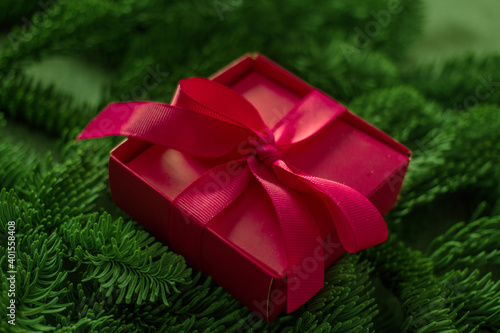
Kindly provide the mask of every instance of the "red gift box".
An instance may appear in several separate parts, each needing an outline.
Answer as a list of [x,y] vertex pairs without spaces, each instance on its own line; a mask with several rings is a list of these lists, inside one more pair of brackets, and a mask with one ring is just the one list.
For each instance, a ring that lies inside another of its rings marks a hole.
[[[245,55],[207,80],[190,79],[181,84],[170,106],[157,103],[138,102],[112,104],[88,126],[79,138],[99,137],[106,135],[126,135],[130,137],[112,151],[109,163],[109,182],[113,199],[118,206],[174,251],[183,255],[191,266],[213,277],[214,281],[269,323],[288,306],[288,312],[293,311],[322,287],[323,270],[337,260],[347,250],[353,252],[385,241],[387,229],[378,215],[387,213],[396,202],[410,158],[409,150],[347,110],[336,102],[262,56]],[[242,118],[245,122],[257,124],[252,129],[258,135],[241,141],[248,144],[233,147]],[[267,130],[257,128],[260,120],[250,115],[256,108]],[[220,131],[212,127],[229,125]]]

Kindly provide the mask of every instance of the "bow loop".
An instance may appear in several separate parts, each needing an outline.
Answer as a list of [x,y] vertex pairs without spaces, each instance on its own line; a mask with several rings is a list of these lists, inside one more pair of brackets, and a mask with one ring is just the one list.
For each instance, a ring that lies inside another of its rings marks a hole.
[[242,96],[228,87],[213,81],[202,78],[191,78],[180,81],[173,104],[186,109],[193,110],[217,119],[230,119],[236,123],[248,128],[256,132],[266,131],[267,127],[263,121],[255,107]]
[[[387,239],[388,233],[387,227],[382,216],[375,206],[364,196],[359,192],[353,188],[340,183],[306,174],[297,169],[290,166],[281,160],[273,164],[274,173],[287,185],[300,191],[310,191],[317,194],[329,210],[337,232],[342,245],[347,252],[353,253],[379,244],[383,242]],[[305,189],[305,185],[309,190]]]

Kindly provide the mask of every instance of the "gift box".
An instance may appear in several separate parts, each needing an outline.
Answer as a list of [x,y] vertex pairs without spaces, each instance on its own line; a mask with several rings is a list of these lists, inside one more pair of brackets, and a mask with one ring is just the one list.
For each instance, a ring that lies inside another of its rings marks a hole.
[[301,306],[323,286],[325,269],[345,253],[358,251],[383,242],[387,236],[387,229],[381,216],[390,210],[396,202],[410,160],[410,150],[353,114],[333,99],[304,82],[261,55],[245,55],[208,79],[194,78],[181,81],[170,105],[152,102],[111,103],[80,135],[80,139],[122,134],[129,137],[112,151],[109,162],[109,183],[113,200],[119,207],[174,251],[184,256],[190,265],[212,277],[214,281],[266,321],[271,322],[286,308],[290,312]]

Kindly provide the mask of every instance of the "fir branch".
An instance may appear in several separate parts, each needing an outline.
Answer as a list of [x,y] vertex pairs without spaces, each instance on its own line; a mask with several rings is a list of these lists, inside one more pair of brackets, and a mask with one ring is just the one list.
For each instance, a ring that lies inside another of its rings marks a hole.
[[[35,155],[32,149],[24,144],[13,142],[9,139],[5,139],[0,142],[0,188],[12,188],[28,175],[34,166],[36,160]],[[6,123],[2,113],[0,113],[0,135],[5,135],[2,130],[2,128]]]
[[9,139],[4,141],[0,142],[0,187],[5,188],[12,188],[22,180],[27,177],[34,167],[36,159],[35,155],[31,149],[25,145],[11,142]]
[[116,65],[119,60],[119,54],[123,52],[128,40],[122,36],[131,34],[135,29],[133,18],[142,18],[136,10],[144,5],[130,1],[110,1],[85,0],[83,1],[65,1],[57,2],[43,10],[41,19],[33,17],[29,19],[29,26],[15,26],[10,32],[8,38],[1,47],[3,51],[0,55],[0,72],[8,72],[9,69],[20,68],[25,64],[31,62],[49,54],[70,54],[82,56],[86,56],[91,60],[98,60],[108,65]]
[[7,248],[3,243],[0,247],[0,267],[2,270],[0,273],[0,316],[2,316],[3,320],[0,320],[0,331],[4,332],[8,332],[11,327],[8,323],[9,317],[7,316],[10,310],[6,307],[10,305],[10,298],[8,292],[10,286],[10,282],[7,278],[7,274],[5,274],[7,266]]
[[[67,280],[67,273],[61,270],[64,247],[56,234],[48,235],[36,229],[31,229],[29,234],[18,238],[18,255],[16,261],[16,321],[15,331],[46,331],[51,330],[59,312],[64,311],[71,303],[63,303],[59,300],[68,293]],[[5,308],[7,303],[2,303],[0,307]],[[3,268],[0,275],[3,275]],[[4,281],[3,276],[0,280]]]
[[45,226],[48,230],[58,226],[70,217],[91,213],[96,206],[96,202],[106,187],[107,173],[105,166],[108,146],[106,142],[102,142],[87,150],[83,150],[81,146],[72,152],[72,158],[67,158],[64,164],[54,164],[50,158],[43,164],[38,164],[34,171],[26,180],[22,188],[23,197],[37,213],[34,217],[38,220],[33,223]]
[[[299,73],[307,81],[328,93],[336,99],[344,103],[348,103],[354,98],[378,88],[393,86],[399,84],[399,75],[395,64],[383,54],[378,52],[354,52],[346,55],[338,50],[338,41],[332,41],[326,45],[319,45],[310,41],[307,46],[294,62],[292,69]],[[318,75],[321,73],[328,73],[328,75]]]
[[[202,3],[186,1],[175,3],[168,9],[178,15],[164,15],[158,19],[165,26],[182,32],[182,34],[163,34],[163,27],[154,26],[134,38],[120,70],[119,78],[114,85],[112,96],[128,94],[143,81],[145,67],[158,65],[171,74],[166,82],[162,83],[161,88],[148,93],[147,97],[159,100],[168,100],[178,80],[193,75],[208,76],[233,59],[250,50],[258,50],[340,100],[348,101],[363,92],[397,83],[397,69],[389,58],[401,58],[408,43],[417,35],[421,19],[420,1],[404,1],[400,3],[402,11],[391,16],[390,23],[368,41],[370,45],[366,49],[356,44],[356,28],[364,29],[367,23],[374,21],[372,10],[387,11],[387,2],[378,0],[365,4],[333,3],[325,1],[315,4],[323,9],[321,19],[313,6],[303,6],[300,2],[274,1],[241,2],[241,6],[232,6],[225,2]],[[169,46],[184,43],[190,46],[186,51]],[[283,29],[289,22],[294,22],[295,29]],[[274,38],[278,33],[282,42],[274,43]],[[222,23],[216,15],[222,13],[223,19]],[[252,33],[248,34],[247,26],[252,26]],[[200,54],[209,55],[200,61]],[[260,24],[255,24],[255,18],[259,18]],[[378,51],[372,54],[372,47]],[[193,18],[187,21],[183,18],[188,17]],[[273,16],[265,15],[272,12]]]
[[93,215],[83,227],[79,219],[72,219],[60,227],[64,240],[70,245],[73,260],[89,265],[81,281],[86,281],[94,279],[100,283],[100,290],[108,297],[115,291],[119,293],[115,303],[119,304],[123,301],[140,305],[145,300],[153,301],[160,299],[168,306],[168,295],[174,292],[179,293],[177,285],[189,283],[190,270],[186,268],[184,261],[180,256],[167,252],[167,248],[154,240],[147,232],[135,230],[132,222],[125,223],[121,220],[113,221],[109,215]]
[[428,98],[437,101],[442,105],[444,109],[450,109],[454,112],[469,112],[473,107],[485,104],[500,104],[500,90],[498,87],[500,79],[500,55],[479,56],[469,55],[464,57],[455,57],[446,61],[441,63],[435,62],[410,68],[403,72],[404,80],[415,87]]
[[62,332],[85,331],[96,332],[100,331],[107,332],[128,332],[138,328],[131,322],[126,322],[124,319],[125,316],[119,307],[114,305],[112,297],[103,298],[101,292],[96,292],[84,287],[80,282],[76,289],[69,293],[67,299],[72,305],[67,312],[63,313],[57,326],[54,332]]
[[460,314],[464,315],[464,323],[461,325],[493,330],[500,330],[500,281],[492,281],[490,272],[482,277],[479,270],[475,270],[469,273],[467,268],[462,271],[451,270],[447,272],[440,277],[440,282],[449,292],[449,299],[456,304],[463,304],[463,307],[458,309]]
[[357,114],[374,126],[387,133],[411,149],[418,149],[425,136],[434,128],[442,125],[441,120],[439,107],[428,101],[417,91],[413,87],[402,85],[399,86],[377,90],[361,96],[352,101],[349,105],[350,110]]
[[372,320],[378,313],[375,300],[372,296],[373,290],[371,286],[370,275],[374,268],[366,261],[360,261],[359,255],[346,255],[325,272],[325,287],[309,301],[305,305],[305,311],[298,319],[294,328],[289,330],[295,332],[373,332],[373,324]]
[[[168,309],[170,316],[176,316],[171,318],[172,324],[194,321],[190,325],[191,329],[197,329],[202,331],[209,327],[214,331],[219,332],[228,332],[237,331],[240,327],[238,320],[247,316],[249,311],[245,308],[231,296],[224,291],[220,286],[215,285],[209,277],[205,278],[199,273],[194,276],[192,286],[185,286],[181,289],[181,293],[173,295],[171,305]],[[170,324],[162,326],[165,330]],[[256,321],[260,322],[260,319]]]
[[[497,116],[498,112],[498,106],[492,105],[474,107],[470,112],[458,115],[449,114],[450,119],[444,123],[442,128],[436,128],[422,140],[422,145],[419,151],[415,152],[415,157],[412,161],[412,166],[405,179],[405,185],[402,191],[400,204],[396,209],[395,216],[405,216],[416,208],[433,201],[445,195],[467,189],[472,193],[472,188],[476,189],[484,200],[497,200],[499,192],[498,182],[500,178],[499,169],[494,167],[500,162],[498,152],[500,148],[500,120]],[[471,211],[475,208],[471,202]]]
[[400,329],[405,332],[442,332],[446,331],[457,332],[455,323],[460,322],[463,317],[458,317],[458,309],[446,299],[446,295],[440,287],[435,276],[432,261],[422,256],[420,252],[410,248],[393,235],[383,244],[365,251],[364,256],[374,262],[376,272],[378,272],[382,280],[396,295],[400,299],[405,317]]
[[430,258],[433,260],[435,268],[439,270],[445,270],[463,268],[467,267],[471,269],[475,268],[479,268],[485,265],[496,265],[500,264],[500,250],[499,246],[500,232],[500,216],[481,218],[473,222],[467,224],[463,222],[458,223],[443,234],[437,237],[429,246],[428,253]]
[[24,121],[31,126],[42,129],[48,133],[55,135],[73,139],[83,126],[87,122],[95,115],[97,110],[89,106],[83,105],[75,105],[73,97],[69,95],[56,91],[52,85],[46,85],[37,81],[20,71],[12,70],[5,75],[0,83],[0,110],[4,111],[6,115],[12,118]]
[[13,189],[9,190],[3,189],[0,192],[0,240],[3,242],[0,245],[5,246],[3,243],[7,238],[7,227],[9,221],[15,221],[16,236],[21,237],[25,234],[30,232],[30,230],[36,228],[36,224],[33,223],[33,215],[37,213],[32,209],[30,209],[28,204],[19,198],[17,192]]

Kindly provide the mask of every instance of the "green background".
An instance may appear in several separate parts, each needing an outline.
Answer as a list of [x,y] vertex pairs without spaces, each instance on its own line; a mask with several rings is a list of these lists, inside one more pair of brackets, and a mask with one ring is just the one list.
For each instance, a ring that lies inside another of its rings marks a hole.
[[[5,32],[0,48],[0,188],[6,188],[0,192],[0,331],[13,328],[5,324],[6,285],[5,262],[6,221],[18,221],[20,295],[17,332],[43,330],[65,332],[78,328],[94,332],[162,331],[169,332],[237,332],[241,319],[252,319],[250,312],[209,279],[190,269],[183,259],[158,242],[112,203],[107,184],[107,157],[119,137],[75,142],[74,137],[104,105],[141,85],[147,67],[159,65],[171,75],[156,89],[148,92],[147,99],[169,101],[178,79],[191,76],[207,76],[246,51],[259,51],[348,106],[354,112],[412,149],[414,153],[398,205],[385,217],[391,234],[387,242],[356,254],[346,255],[326,271],[326,286],[297,312],[279,317],[272,325],[255,325],[257,332],[479,332],[500,332],[500,116],[500,43],[498,39],[500,4],[496,1],[431,1],[403,0],[404,9],[361,50],[352,49],[354,30],[373,20],[369,11],[387,9],[387,0],[363,2],[318,0],[313,6],[300,1],[232,0],[195,1],[65,0],[62,6],[53,1],[53,19],[15,53],[5,36],[11,31],[20,32],[21,17],[41,10],[35,1],[6,0],[0,3],[0,31]],[[486,90],[481,81],[491,77],[495,84],[489,97],[477,99],[477,87]],[[214,5],[222,3],[224,20],[219,20]],[[351,45],[351,55],[342,54],[342,47]],[[152,275],[148,268],[158,268],[161,278]],[[14,14],[5,14],[10,5]]]

